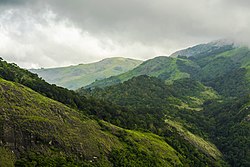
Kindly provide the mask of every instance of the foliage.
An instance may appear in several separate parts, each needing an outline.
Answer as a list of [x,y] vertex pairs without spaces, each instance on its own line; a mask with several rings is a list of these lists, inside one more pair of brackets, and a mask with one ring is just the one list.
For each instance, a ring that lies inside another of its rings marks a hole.
[[2,147],[0,147],[0,166],[3,167],[14,167],[14,166],[16,159],[16,158],[13,152],[12,153],[9,149]]
[[[124,82],[124,83],[100,89],[89,90],[92,95],[100,99],[109,101],[116,104],[124,107],[124,109],[119,111],[114,111],[111,113],[106,112],[96,115],[100,118],[122,127],[140,130],[148,130],[157,134],[165,136],[170,133],[170,129],[166,125],[165,121],[166,117],[180,121],[191,130],[197,134],[204,135],[194,124],[197,120],[198,116],[197,111],[193,112],[191,107],[201,107],[204,101],[218,98],[217,94],[212,89],[208,88],[196,81],[189,79],[185,79],[174,81],[172,85],[167,85],[161,80],[154,77],[144,76],[139,76]],[[179,131],[174,131],[172,135],[177,138],[168,138],[168,143],[174,147],[177,142],[182,147],[177,147],[183,156],[187,156],[185,163],[199,164],[205,167],[207,163],[211,163],[211,157],[215,157],[213,153],[217,151],[211,151],[203,147],[198,150],[200,151],[195,151],[190,154],[190,151],[198,147],[197,140],[201,147],[207,142],[203,139],[191,133],[179,133]],[[199,100],[199,104],[194,105],[193,97],[197,97]],[[121,155],[126,157],[126,153],[122,151],[115,154],[121,153]],[[182,140],[183,136],[190,139],[188,140]],[[185,104],[188,106],[181,107],[179,106]],[[85,89],[84,94],[88,93]],[[204,153],[208,155],[203,156]],[[211,156],[209,158],[205,156]],[[211,148],[216,146],[208,147]],[[203,163],[203,159],[205,159]]]
[[[137,132],[120,128],[103,121],[98,122],[87,117],[72,109],[67,107],[60,103],[43,96],[24,86],[16,83],[0,79],[0,127],[1,131],[0,140],[3,146],[7,147],[14,151],[19,156],[15,164],[17,166],[108,166],[112,166],[112,164],[119,164],[124,162],[113,155],[117,150],[121,150],[130,156],[135,155],[133,159],[127,158],[128,164],[137,162],[143,166],[154,163],[170,166],[182,165],[179,159],[181,156],[159,136],[148,133]],[[173,163],[162,163],[167,160]]]
[[223,153],[228,162],[233,166],[250,166],[250,135],[249,131],[250,127],[249,117],[250,113],[250,105],[249,100],[250,102],[249,96],[244,97],[239,99],[235,99],[227,100],[222,103],[220,102],[215,102],[205,105],[205,113],[204,113],[207,118],[207,127],[204,127],[204,131],[210,131],[210,132],[215,143]]
[[85,87],[86,88],[93,88],[98,87],[102,88],[120,83],[121,83],[130,79],[137,76],[146,75],[160,78],[161,79],[171,83],[173,81],[182,78],[189,78],[189,74],[186,72],[180,71],[179,67],[178,66],[177,61],[183,61],[183,64],[194,67],[196,65],[189,60],[187,59],[180,59],[168,57],[161,56],[146,61],[141,64],[137,67],[125,73],[102,80],[97,81]]

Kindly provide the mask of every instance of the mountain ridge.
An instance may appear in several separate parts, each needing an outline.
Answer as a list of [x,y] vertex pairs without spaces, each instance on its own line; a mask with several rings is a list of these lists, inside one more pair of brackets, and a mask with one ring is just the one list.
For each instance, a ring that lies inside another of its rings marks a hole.
[[168,82],[182,78],[189,78],[189,74],[185,72],[180,71],[178,67],[178,64],[176,64],[177,60],[182,62],[188,66],[195,68],[199,68],[197,66],[190,61],[186,59],[176,58],[164,56],[160,56],[148,60],[144,62],[135,68],[129,71],[122,74],[105,79],[96,81],[91,84],[86,86],[85,88],[98,87],[104,87],[113,85],[127,80],[140,75],[145,75],[158,77]]
[[216,40],[208,43],[196,45],[191,47],[185,48],[187,49],[182,49],[171,54],[170,57],[185,56],[187,57],[194,56],[209,52],[219,52],[221,50],[228,50],[236,48],[239,44],[234,41],[235,40],[227,39],[219,39],[221,40]]
[[118,57],[115,57],[111,58],[107,58],[100,61],[86,64],[82,64],[64,67],[53,68],[31,69],[30,70],[31,72],[36,73],[41,77],[50,83],[70,89],[76,89],[84,86],[91,83],[96,80],[101,79],[107,78],[107,77],[120,74],[134,68],[135,67],[141,63],[142,61],[134,59]]

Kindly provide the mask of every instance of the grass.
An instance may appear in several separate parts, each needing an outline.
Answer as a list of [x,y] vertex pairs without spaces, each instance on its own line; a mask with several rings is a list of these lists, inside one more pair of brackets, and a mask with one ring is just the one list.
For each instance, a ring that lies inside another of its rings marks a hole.
[[207,155],[210,156],[216,160],[220,160],[222,157],[222,153],[218,150],[216,146],[210,142],[205,140],[202,138],[196,135],[195,135],[186,129],[181,125],[181,123],[175,121],[169,120],[171,119],[166,119],[165,122],[169,125],[175,128],[181,136],[185,136],[185,139],[194,145],[203,152]]
[[115,76],[128,71],[134,68],[140,64],[141,64],[141,61],[132,59],[121,58],[117,57],[118,58],[113,58],[105,59],[99,62],[87,64],[81,64],[74,66],[55,68],[31,70],[32,72],[36,73],[50,83],[56,84],[63,87],[74,90],[87,85],[90,84],[96,80],[99,80],[104,79],[111,76]]
[[[144,165],[148,161],[142,157],[146,157],[151,162],[157,164],[157,166],[183,166],[178,158],[182,156],[179,154],[159,136],[148,133],[144,133],[120,128],[103,121],[92,120],[76,111],[58,102],[43,96],[22,85],[4,80],[0,78],[0,128],[2,132],[0,139],[6,147],[6,149],[1,148],[0,153],[5,156],[0,156],[0,162],[6,162],[8,167],[15,163],[12,157],[12,150],[21,155],[18,159],[16,163],[20,165],[25,164],[35,164],[46,167],[46,163],[54,166],[59,165],[59,166],[76,164],[77,167],[80,164],[102,166],[112,166],[113,161],[110,159],[110,155],[113,155],[114,150],[122,150],[128,155],[134,155],[133,162],[139,162]],[[130,162],[129,157],[126,161]],[[136,151],[138,148],[139,152]]]
[[12,153],[9,149],[2,147],[0,147],[0,166],[3,167],[14,167],[14,166],[16,159],[16,158],[13,152]]
[[121,83],[130,79],[137,76],[144,75],[152,76],[160,78],[166,81],[166,83],[172,83],[172,81],[177,80],[183,78],[189,78],[190,76],[189,74],[180,70],[176,62],[177,60],[182,61],[188,66],[195,67],[196,67],[194,62],[193,64],[190,60],[186,60],[177,58],[160,56],[149,60],[144,62],[135,68],[129,71],[113,77],[108,78],[103,80],[99,80],[87,86],[88,87],[104,87],[112,85],[119,83]]

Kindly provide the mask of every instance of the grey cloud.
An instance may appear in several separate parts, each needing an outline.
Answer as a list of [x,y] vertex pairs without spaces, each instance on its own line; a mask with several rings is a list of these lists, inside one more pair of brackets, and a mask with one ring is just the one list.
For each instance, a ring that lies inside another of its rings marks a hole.
[[[184,43],[185,46],[188,42],[183,42],[183,38],[189,41],[200,41],[214,39],[222,37],[229,37],[236,32],[238,32],[241,27],[242,21],[249,25],[249,19],[243,16],[248,15],[250,11],[244,11],[246,1],[242,0],[238,3],[232,0],[231,1],[221,0],[193,0],[183,1],[179,0],[171,1],[158,0],[154,1],[148,0],[126,0],[128,1],[110,0],[101,1],[95,0],[75,0],[73,4],[72,1],[53,0],[55,1],[48,1],[53,9],[55,11],[73,20],[79,26],[83,29],[95,34],[112,37],[118,41],[122,41],[129,42],[138,41],[148,45],[165,45],[167,47],[165,40],[178,41],[175,43]],[[238,7],[234,7],[236,3]],[[236,36],[240,34],[235,34]]]
[[[129,54],[137,58],[147,58],[156,54],[168,54],[180,48],[187,47],[194,44],[222,38],[234,38],[250,44],[248,37],[250,33],[249,27],[250,25],[250,12],[249,1],[245,0],[189,0],[185,1],[181,0],[177,0],[173,1],[169,0],[125,0],[107,0],[103,1],[97,0],[39,0],[35,1],[27,0],[10,0],[6,1],[0,1],[0,6],[6,9],[3,4],[8,4],[9,8],[23,8],[23,10],[29,9],[31,12],[27,17],[35,18],[36,22],[44,26],[49,25],[45,19],[41,17],[46,10],[52,10],[57,16],[52,20],[56,24],[61,22],[67,20],[77,28],[84,32],[88,32],[90,36],[99,40],[98,47],[103,48],[108,47],[111,53],[106,53],[106,56],[110,55],[119,54],[116,56],[127,56],[123,54]],[[52,48],[59,50],[53,54],[60,54],[60,45],[53,43],[48,39],[43,40],[51,46],[42,51],[51,53]],[[36,30],[29,28],[30,24],[23,23],[22,18],[16,17],[13,22],[21,22],[19,30],[28,31]],[[98,57],[94,51],[87,50],[85,54],[92,56],[87,56],[86,60],[92,60],[92,57]],[[72,51],[76,54],[84,53],[70,49],[63,51],[68,53],[63,56],[70,54]],[[14,38],[17,40],[24,40],[28,33],[23,33],[23,37]],[[58,57],[49,56],[54,62]],[[110,44],[106,41],[113,41]],[[134,46],[139,46],[137,50]],[[111,50],[113,46],[115,51]]]

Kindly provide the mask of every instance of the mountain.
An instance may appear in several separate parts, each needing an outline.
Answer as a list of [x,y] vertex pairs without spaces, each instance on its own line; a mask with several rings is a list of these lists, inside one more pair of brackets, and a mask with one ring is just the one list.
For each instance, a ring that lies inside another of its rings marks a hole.
[[122,74],[105,79],[96,81],[84,88],[93,88],[98,87],[102,88],[124,82],[134,77],[142,75],[154,76],[164,81],[169,84],[176,80],[184,78],[190,78],[199,81],[205,85],[211,87],[224,96],[228,96],[232,97],[246,95],[250,90],[250,49],[246,47],[226,41],[217,41],[206,44],[203,44],[192,47],[173,54],[171,57],[157,57],[144,62],[132,70],[129,71]]
[[[250,51],[248,47],[244,47],[239,44],[229,40],[217,40],[219,41],[214,41],[207,44],[203,44],[188,48],[177,52],[171,55],[171,57],[186,57],[197,65],[199,66],[199,71],[189,71],[189,74],[195,79],[200,81],[206,85],[213,87],[217,91],[221,94],[225,96],[239,96],[246,95],[250,90],[249,88],[250,84]],[[182,70],[186,71],[185,69]]]
[[237,45],[233,40],[225,39],[221,39],[223,40],[219,40],[213,41],[209,43],[205,44],[201,44],[178,51],[170,55],[170,57],[174,57],[183,56],[188,57],[202,55],[218,54],[219,53],[230,50],[236,47]]
[[[206,54],[200,55],[194,55],[188,58],[190,60],[200,67],[198,71],[189,71],[189,74],[195,79],[200,81],[206,85],[212,87],[221,94],[225,96],[230,96],[232,97],[245,95],[250,92],[250,55],[250,51],[248,47],[242,47],[238,46],[238,47],[219,53],[207,55]],[[185,71],[187,69],[182,69]]]
[[205,154],[218,160],[220,156],[220,152],[204,135],[204,133],[199,131],[199,127],[190,122],[195,120],[197,115],[202,109],[203,103],[208,100],[214,100],[218,98],[216,92],[196,81],[185,79],[178,80],[173,82],[173,85],[167,85],[161,80],[155,77],[144,76],[142,75],[131,79],[122,83],[101,89],[86,90],[82,92],[79,89],[79,93],[87,94],[88,91],[93,96],[99,99],[106,100],[126,108],[128,110],[121,110],[118,112],[95,113],[100,118],[109,121],[117,125],[131,129],[146,129],[157,134],[165,136],[165,139],[179,151],[181,150],[185,152],[185,146],[192,150],[192,146]]
[[92,83],[101,85],[79,89],[75,92],[46,82],[37,75],[1,60],[0,65],[0,105],[4,107],[0,108],[0,154],[0,165],[11,166],[21,166],[34,164],[56,166],[165,166],[233,166],[237,167],[250,165],[250,124],[249,119],[250,109],[250,51],[247,47],[236,45],[230,48],[222,47],[228,44],[224,42],[217,42],[222,49],[197,53],[189,56],[181,55],[174,57],[158,57],[144,62],[135,68],[122,74]]
[[[184,135],[185,140],[194,145],[206,154],[213,155],[213,153],[218,154],[215,147],[208,147],[212,144],[206,141],[211,141],[217,146],[231,166],[250,166],[250,160],[250,99],[249,95],[232,98],[224,97],[219,95],[211,88],[205,86],[198,81],[186,78],[174,81],[172,85],[167,85],[161,80],[155,77],[143,76],[138,76],[122,83],[100,89],[100,88],[85,90],[90,92],[91,95],[101,99],[109,100],[109,101],[132,110],[132,112],[119,111],[119,113],[106,113],[103,115],[98,115],[98,117],[113,120],[115,124],[133,129],[140,128],[149,130],[160,135],[164,135],[169,143],[172,143],[174,138],[179,138]],[[237,76],[234,80],[238,80]],[[236,91],[239,88],[235,87]],[[175,132],[173,135],[171,131]]]
[[127,130],[117,127],[103,121],[92,120],[76,111],[60,103],[45,97],[22,85],[4,80],[0,78],[0,95],[1,99],[0,103],[1,107],[0,112],[0,127],[1,131],[0,140],[1,142],[0,149],[7,158],[5,159],[0,158],[0,164],[6,161],[14,163],[17,166],[31,165],[42,166],[62,166],[66,165],[73,166],[109,166],[130,163],[128,165],[142,166],[175,166],[183,165],[180,159],[182,156],[180,155],[160,137],[156,135]]
[[30,69],[30,71],[37,74],[48,82],[60,86],[73,90],[87,85],[95,81],[95,80],[99,80],[104,79],[108,77],[117,75],[128,71],[134,68],[140,64],[143,63],[141,62],[143,61],[126,58],[117,57],[113,58],[107,58],[95,63],[85,64],[81,64],[74,66],[62,67],[58,68],[38,69]]
[[196,64],[189,60],[185,59],[161,56],[146,61],[141,64],[137,67],[125,73],[105,79],[96,81],[89,85],[84,88],[99,87],[104,87],[112,85],[126,81],[134,77],[142,75],[145,75],[157,77],[171,83],[174,79],[175,80],[182,78],[189,78],[190,75],[186,72],[184,72],[180,71],[179,66],[183,64],[191,69],[195,70],[200,67],[196,65]]
[[[194,145],[205,153],[213,154],[213,149],[204,150],[201,145],[208,149],[207,144],[201,144],[203,140],[212,142],[222,153],[226,161],[231,166],[250,166],[250,140],[249,136],[250,126],[249,118],[250,112],[249,108],[250,80],[250,48],[236,44],[223,41],[218,41],[207,44],[198,45],[187,49],[176,55],[169,57],[158,57],[144,62],[134,69],[123,74],[95,82],[88,86],[78,90],[78,92],[101,99],[109,101],[125,108],[129,109],[126,113],[122,111],[115,113],[110,112],[103,114],[96,114],[97,116],[106,120],[113,120],[115,124],[132,129],[145,129],[162,136],[178,150],[178,146],[183,149],[185,141]],[[185,136],[183,141],[181,136]]]
[[[37,166],[135,166],[188,166],[192,165],[205,166],[225,166],[221,152],[212,144],[205,140],[197,144],[193,141],[198,138],[182,137],[187,134],[179,135],[179,131],[175,131],[167,124],[163,126],[164,129],[163,134],[172,134],[169,136],[160,136],[149,131],[132,129],[130,130],[118,127],[97,118],[93,119],[93,115],[89,115],[97,112],[106,113],[118,113],[124,110],[131,112],[131,110],[93,99],[86,98],[64,88],[59,87],[47,83],[36,75],[15,65],[1,60],[0,65],[0,148],[1,155],[0,160],[0,166],[31,166],[35,164]],[[215,151],[203,150],[202,145],[210,146],[208,148]],[[193,136],[197,136],[190,132]]]

